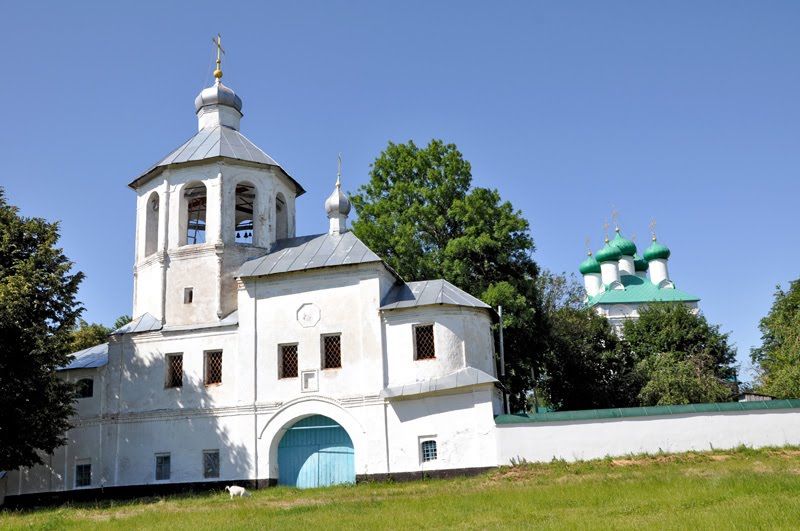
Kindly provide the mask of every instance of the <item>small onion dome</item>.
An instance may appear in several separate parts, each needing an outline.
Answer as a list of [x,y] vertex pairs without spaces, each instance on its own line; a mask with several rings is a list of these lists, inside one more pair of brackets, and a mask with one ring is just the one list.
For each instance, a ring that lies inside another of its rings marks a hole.
[[341,190],[340,180],[337,178],[336,186],[335,189],[325,202],[325,209],[328,217],[347,216],[351,209],[351,205],[350,201],[347,197]]
[[611,245],[617,247],[620,251],[623,256],[633,256],[636,254],[637,250],[636,246],[634,242],[621,236],[619,229],[616,229],[616,234],[615,238],[611,241]]
[[649,265],[647,261],[637,255],[634,255],[634,267],[636,272],[644,272],[648,270]]
[[241,113],[242,105],[242,100],[234,91],[221,83],[218,80],[213,86],[203,89],[195,100],[196,111],[199,112],[202,107],[213,105],[224,105],[234,108]]
[[645,260],[649,262],[658,259],[668,259],[671,253],[669,249],[665,246],[659,243],[653,237],[653,242],[650,247],[645,250],[643,255]]
[[600,273],[601,271],[600,265],[590,251],[587,258],[580,264],[579,268],[580,274],[585,275],[595,273]]
[[621,251],[617,247],[610,244],[606,238],[606,245],[595,254],[596,260],[600,263],[613,261],[617,261],[622,255]]

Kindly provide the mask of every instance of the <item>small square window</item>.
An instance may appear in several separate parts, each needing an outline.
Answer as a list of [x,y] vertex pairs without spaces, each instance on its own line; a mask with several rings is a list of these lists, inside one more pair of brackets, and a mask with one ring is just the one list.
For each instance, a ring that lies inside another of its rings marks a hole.
[[184,298],[183,300],[184,304],[191,304],[193,301],[193,288],[191,287],[186,287],[188,288],[184,288]]
[[76,398],[91,398],[93,395],[93,380],[90,378],[84,378],[77,381],[76,386]]
[[415,345],[415,359],[419,360],[426,359],[435,359],[435,354],[434,331],[432,323],[427,325],[417,325],[414,327]]
[[182,354],[170,354],[166,356],[166,374],[165,387],[172,388],[182,387],[183,381],[183,375]]
[[437,442],[434,440],[426,440],[421,443],[421,454],[422,462],[432,461],[437,459]]
[[204,381],[205,385],[222,384],[222,351],[205,352],[204,371]]
[[219,450],[205,450],[203,453],[203,460],[204,478],[220,478],[220,467]]
[[322,363],[323,369],[341,368],[342,364],[341,357],[341,334],[323,335],[322,338]]
[[167,453],[162,454],[156,454],[155,459],[156,459],[155,478],[158,481],[169,480],[171,471],[171,456]]
[[91,464],[87,463],[76,464],[75,471],[75,487],[84,487],[91,486]]
[[279,370],[280,378],[293,378],[298,376],[298,344],[293,344],[289,345],[280,345],[280,365]]

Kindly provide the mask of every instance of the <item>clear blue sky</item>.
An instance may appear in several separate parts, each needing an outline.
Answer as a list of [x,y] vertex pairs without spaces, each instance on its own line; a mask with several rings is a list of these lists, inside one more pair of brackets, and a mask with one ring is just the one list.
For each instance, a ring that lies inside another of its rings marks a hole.
[[745,366],[750,347],[759,341],[757,322],[769,310],[775,285],[797,277],[800,260],[797,213],[800,152],[800,3],[796,2],[338,2],[195,2],[9,3],[3,7],[2,111],[0,184],[24,214],[61,220],[64,250],[88,276],[81,290],[88,320],[108,323],[131,310],[135,194],[125,184],[195,132],[193,98],[211,80],[212,36],[221,31],[227,52],[224,81],[244,98],[243,132],[279,162],[310,191],[298,201],[298,234],[324,231],[326,220],[321,206],[335,179],[336,153],[344,152],[344,187],[351,191],[366,180],[370,163],[389,141],[424,144],[433,137],[456,143],[473,166],[474,185],[495,187],[530,219],[540,265],[556,271],[576,271],[588,235],[595,249],[601,244],[603,222],[616,207],[624,233],[646,244],[649,219],[657,218],[659,239],[673,249],[670,269],[677,286],[700,297],[706,317],[731,332]]

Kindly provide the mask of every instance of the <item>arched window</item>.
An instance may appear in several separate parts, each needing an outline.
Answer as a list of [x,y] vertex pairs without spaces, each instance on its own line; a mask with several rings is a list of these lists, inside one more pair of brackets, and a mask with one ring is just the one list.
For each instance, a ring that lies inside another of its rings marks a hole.
[[276,239],[280,240],[288,237],[288,208],[284,196],[279,192],[276,197]]
[[93,396],[93,380],[90,378],[85,378],[77,381],[76,386],[76,398],[88,398]]
[[186,212],[186,223],[185,244],[189,245],[196,244],[201,244],[206,242],[206,217],[207,197],[205,184],[200,183],[192,183],[187,185],[184,191],[184,197]]
[[150,196],[146,204],[145,223],[145,256],[148,256],[157,251],[158,237],[159,212],[160,198],[158,192],[153,192]]
[[246,244],[253,244],[253,235],[255,228],[254,221],[255,201],[256,199],[254,186],[248,183],[241,183],[236,187],[235,194],[235,242]]

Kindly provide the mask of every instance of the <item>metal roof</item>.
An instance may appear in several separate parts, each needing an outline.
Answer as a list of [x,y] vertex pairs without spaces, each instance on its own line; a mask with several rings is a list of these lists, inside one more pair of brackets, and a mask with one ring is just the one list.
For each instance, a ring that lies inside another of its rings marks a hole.
[[381,310],[389,310],[439,304],[491,309],[489,305],[442,279],[426,281],[410,282],[395,286],[386,295],[381,303]]
[[383,261],[350,231],[340,234],[327,234],[315,235],[279,240],[274,244],[269,253],[262,257],[256,258],[244,263],[239,269],[238,277],[249,277],[262,276],[336,266],[381,262]]
[[147,313],[145,313],[132,321],[112,332],[111,335],[118,335],[143,332],[154,331],[160,330],[162,327],[162,321]]
[[700,300],[699,298],[672,287],[659,288],[648,279],[633,275],[620,275],[620,281],[625,288],[621,290],[615,289],[608,290],[589,298],[588,305],[593,306],[599,304],[622,304],[656,302],[695,302]]
[[108,362],[108,343],[94,346],[77,352],[72,354],[73,358],[70,363],[57,369],[60,371],[76,369],[95,368],[105,366]]
[[297,197],[306,192],[300,184],[291,177],[277,162],[258,147],[237,130],[221,125],[203,128],[187,141],[130,183],[129,186],[134,189],[162,170],[169,165],[193,162],[221,157],[243,161],[278,168],[295,185]]
[[385,398],[395,398],[422,394],[482,384],[494,383],[499,381],[489,374],[473,367],[466,367],[444,376],[432,378],[420,381],[388,387],[382,390],[380,395]]

